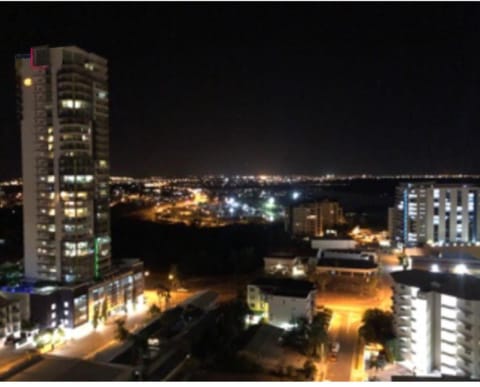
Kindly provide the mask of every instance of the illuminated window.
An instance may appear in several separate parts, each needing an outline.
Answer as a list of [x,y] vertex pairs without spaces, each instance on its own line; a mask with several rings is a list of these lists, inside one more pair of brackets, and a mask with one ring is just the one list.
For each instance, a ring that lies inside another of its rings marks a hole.
[[88,105],[87,104],[85,101],[77,100],[66,99],[68,100],[61,100],[61,106],[62,108],[73,109],[81,109],[86,107]]
[[107,92],[102,90],[99,90],[97,96],[98,94],[98,98],[101,99],[106,99],[107,97]]

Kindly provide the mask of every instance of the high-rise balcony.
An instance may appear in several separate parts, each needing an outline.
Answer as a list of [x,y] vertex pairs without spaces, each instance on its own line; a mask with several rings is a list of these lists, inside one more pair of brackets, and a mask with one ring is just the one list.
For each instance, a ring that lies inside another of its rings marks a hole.
[[471,334],[461,333],[459,332],[458,336],[457,337],[457,345],[464,348],[465,349],[471,349],[472,347],[472,338],[473,338]]
[[458,308],[457,319],[460,321],[464,322],[468,322],[472,321],[473,316],[474,317],[472,312],[470,310],[461,308]]
[[458,320],[457,323],[457,331],[462,334],[464,334],[471,335],[472,333],[473,326],[471,323],[467,322],[464,320]]

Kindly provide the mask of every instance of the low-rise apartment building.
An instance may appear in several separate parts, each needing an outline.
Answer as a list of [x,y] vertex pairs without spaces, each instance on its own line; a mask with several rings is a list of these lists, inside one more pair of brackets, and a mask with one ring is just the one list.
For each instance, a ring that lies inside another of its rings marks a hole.
[[315,309],[315,305],[316,287],[312,282],[287,278],[280,278],[264,277],[251,282],[247,287],[247,302],[249,307],[252,312],[260,314],[271,324],[284,329],[289,329],[295,320],[301,318],[305,318],[308,322],[312,321]]

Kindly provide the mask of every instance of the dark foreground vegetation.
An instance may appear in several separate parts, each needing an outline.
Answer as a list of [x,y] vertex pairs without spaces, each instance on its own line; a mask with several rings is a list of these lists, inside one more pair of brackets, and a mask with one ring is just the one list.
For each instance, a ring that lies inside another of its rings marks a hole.
[[217,275],[250,273],[263,266],[262,258],[271,250],[279,249],[291,244],[290,237],[285,233],[283,223],[240,225],[235,225],[219,228],[202,228],[180,225],[169,225],[139,220],[129,216],[129,208],[124,206],[117,206],[112,209],[112,230],[113,252],[114,258],[138,257],[143,259],[147,269],[154,271],[166,271],[174,263],[182,275]]

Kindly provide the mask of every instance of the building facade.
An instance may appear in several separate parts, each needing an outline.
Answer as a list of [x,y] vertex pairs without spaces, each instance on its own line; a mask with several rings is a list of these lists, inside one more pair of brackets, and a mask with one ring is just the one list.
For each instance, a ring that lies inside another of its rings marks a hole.
[[24,238],[24,282],[0,290],[8,299],[19,301],[22,318],[36,324],[41,328],[61,328],[73,331],[91,325],[117,311],[127,312],[143,305],[144,279],[142,262],[138,260],[124,260],[113,265],[111,261],[109,183],[109,120],[108,65],[106,59],[73,46],[53,48],[43,46],[32,48],[29,54],[15,57],[18,94],[18,113],[21,126],[22,148]]
[[62,327],[68,332],[72,332],[88,323],[95,324],[94,320],[102,320],[115,313],[131,311],[138,307],[143,307],[144,301],[143,295],[144,291],[143,262],[137,260],[129,260],[119,265],[115,265],[101,281],[71,285],[55,286],[27,283],[12,287],[6,286],[0,289],[0,295],[17,305],[19,312],[19,317],[23,320],[29,321],[42,329]]
[[324,200],[316,202],[305,203],[289,207],[286,216],[286,230],[296,236],[307,237],[320,237],[324,235],[328,229],[333,229],[339,225],[345,224],[345,220],[342,209],[337,201]]
[[393,299],[394,327],[399,341],[400,351],[403,358],[411,364],[412,371],[419,375],[439,374],[463,376],[473,378],[480,378],[480,279],[474,276],[445,273],[436,273],[420,270],[408,270],[391,273],[394,280],[393,293]]
[[396,202],[393,223],[393,242],[398,245],[409,246],[415,246],[425,244],[439,245],[450,244],[477,244],[480,225],[479,207],[478,203],[480,191],[479,187],[468,185],[456,185],[425,183],[408,183],[397,186],[395,198]]
[[287,278],[278,278],[267,277],[260,278],[247,285],[247,303],[251,311],[261,315],[271,324],[279,327],[283,329],[287,329],[291,328],[294,321],[299,318],[305,318],[308,322],[312,321],[315,310],[315,303],[316,289],[313,283],[303,280],[298,280]]
[[11,335],[19,337],[21,329],[21,323],[20,306],[18,301],[5,298],[0,295],[0,340]]
[[73,46],[52,48],[44,46],[31,48],[30,54],[16,56],[16,67],[18,91],[18,112],[21,125],[22,151],[25,277],[67,283],[76,283],[101,277],[110,268],[109,171],[109,144],[108,69],[106,59]]

